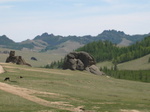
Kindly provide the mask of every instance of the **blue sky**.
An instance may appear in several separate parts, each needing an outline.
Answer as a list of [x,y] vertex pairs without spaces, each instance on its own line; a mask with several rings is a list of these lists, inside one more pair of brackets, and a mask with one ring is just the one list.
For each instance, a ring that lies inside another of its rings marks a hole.
[[100,34],[104,30],[114,29],[116,30],[123,31],[128,34],[139,34],[150,33],[150,0],[0,0],[0,35],[7,35],[11,39],[17,42],[22,41],[28,39],[33,39],[35,36],[40,35],[45,32],[50,33],[57,35],[61,35],[65,36],[72,35],[76,35],[80,36],[87,35],[92,35],[94,36]]

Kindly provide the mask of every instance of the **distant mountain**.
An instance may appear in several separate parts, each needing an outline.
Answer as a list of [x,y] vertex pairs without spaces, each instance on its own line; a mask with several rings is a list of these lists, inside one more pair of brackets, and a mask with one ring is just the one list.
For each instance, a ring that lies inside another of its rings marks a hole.
[[20,46],[18,45],[19,44],[10,39],[5,35],[1,36],[0,37],[0,47],[5,48],[16,49],[20,49]]
[[[41,51],[43,52],[51,50],[55,50],[59,51],[63,49],[65,53],[66,52],[69,52],[73,50],[91,42],[101,40],[103,41],[108,40],[115,44],[126,46],[133,44],[137,41],[141,41],[142,39],[150,34],[138,35],[128,35],[121,31],[111,30],[106,30],[96,36],[87,35],[85,36],[64,36],[56,35],[52,34],[44,33],[41,35],[36,36],[33,40],[29,40],[29,39],[19,43],[16,43],[8,38],[9,37],[4,36],[0,36],[0,46],[7,48],[23,50],[25,49],[30,50]],[[72,47],[73,46],[75,47]]]
[[[67,44],[74,42],[79,43],[79,47],[91,42],[101,40],[106,41],[104,40],[108,40],[115,44],[117,44],[121,46],[127,46],[133,44],[138,41],[140,41],[145,37],[146,37],[150,34],[138,35],[128,35],[121,31],[111,30],[107,30],[103,31],[100,35],[99,33],[97,36],[85,35],[87,36],[67,36],[65,37],[57,35],[58,36],[52,35],[54,34],[43,33],[43,34],[38,36],[33,39],[35,41],[39,40],[43,41],[49,45],[44,49],[42,50],[44,51],[58,49],[64,47],[62,46],[60,48],[60,45],[62,45],[70,47],[68,45],[64,45],[65,43]],[[76,48],[78,48],[77,46]],[[73,50],[72,48],[71,50]]]
[[110,30],[104,30],[102,33],[95,37],[98,38],[95,40],[108,40],[112,42],[112,43],[119,44],[125,39],[129,41],[130,41],[130,45],[136,43],[134,42],[140,41],[144,38],[150,35],[150,34],[138,35],[130,35],[126,34],[122,31]]
[[6,35],[2,35],[4,36],[0,36],[0,45],[4,45],[5,46],[15,44],[15,42],[7,37]]

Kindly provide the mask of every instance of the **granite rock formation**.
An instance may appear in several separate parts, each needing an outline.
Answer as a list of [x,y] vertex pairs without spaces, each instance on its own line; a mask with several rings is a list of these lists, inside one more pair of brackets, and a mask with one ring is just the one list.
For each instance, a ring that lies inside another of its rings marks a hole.
[[63,69],[80,70],[83,71],[81,70],[86,70],[97,75],[103,75],[104,73],[100,71],[96,65],[95,59],[89,54],[86,52],[80,51],[82,52],[72,52],[68,54],[65,58],[64,62]]
[[24,59],[23,60],[22,56],[15,56],[15,51],[10,51],[9,57],[7,57],[6,62],[7,63],[14,63],[20,65],[25,65],[32,66],[30,64],[26,63]]

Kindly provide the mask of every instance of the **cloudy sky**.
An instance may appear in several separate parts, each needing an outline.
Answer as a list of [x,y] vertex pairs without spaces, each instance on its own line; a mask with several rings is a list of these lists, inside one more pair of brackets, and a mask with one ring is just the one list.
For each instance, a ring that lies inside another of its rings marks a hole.
[[22,41],[28,39],[32,39],[36,36],[46,32],[50,34],[52,33],[56,35],[64,35],[62,36],[75,35],[79,36],[88,35],[92,35],[94,36],[100,34],[104,30],[114,29],[116,30],[123,31],[128,34],[139,34],[150,33],[150,0],[0,0],[0,36],[5,34],[7,36],[17,42]]

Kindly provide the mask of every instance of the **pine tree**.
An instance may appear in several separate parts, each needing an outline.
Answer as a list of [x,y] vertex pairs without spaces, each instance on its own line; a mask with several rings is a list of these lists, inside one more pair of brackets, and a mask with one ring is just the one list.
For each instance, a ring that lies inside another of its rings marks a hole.
[[114,65],[114,69],[116,72],[118,68],[117,67],[117,63],[115,63]]
[[148,63],[150,63],[150,58],[149,56]]

